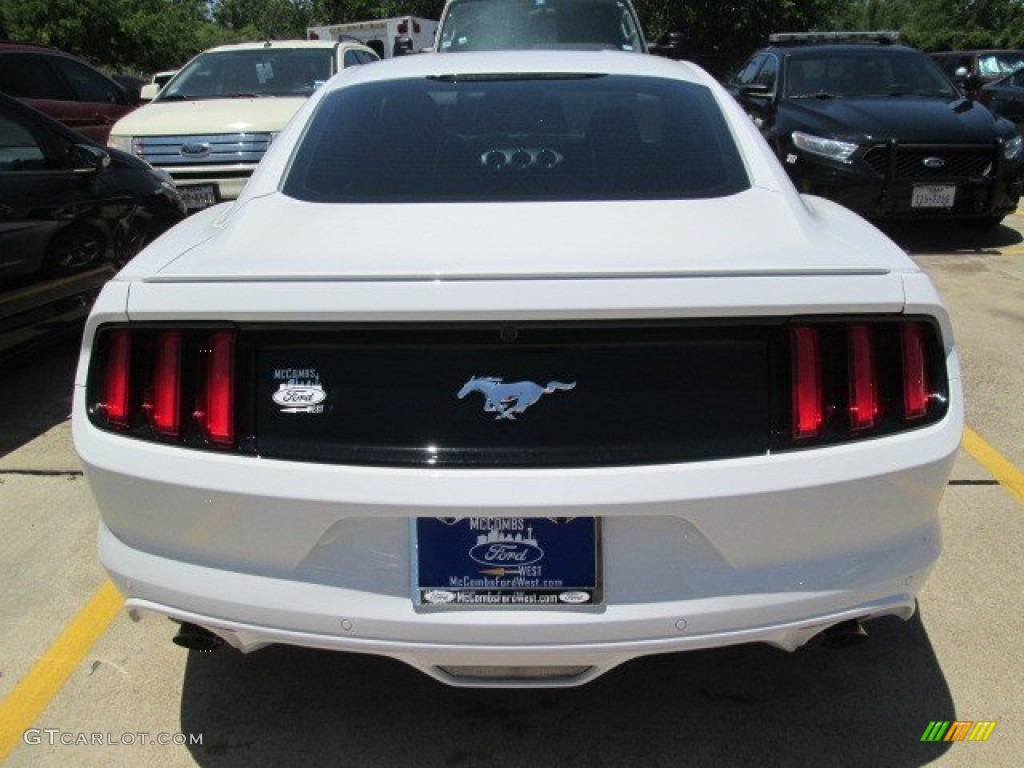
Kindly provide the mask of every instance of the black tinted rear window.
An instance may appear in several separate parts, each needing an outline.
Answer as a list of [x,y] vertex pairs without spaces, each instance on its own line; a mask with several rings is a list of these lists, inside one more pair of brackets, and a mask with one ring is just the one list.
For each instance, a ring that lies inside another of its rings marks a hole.
[[348,87],[326,96],[309,124],[284,182],[284,194],[310,202],[550,201],[707,198],[734,194],[750,187],[741,158],[710,90],[703,86],[665,79],[617,76],[511,76],[500,78],[440,78],[399,80]]

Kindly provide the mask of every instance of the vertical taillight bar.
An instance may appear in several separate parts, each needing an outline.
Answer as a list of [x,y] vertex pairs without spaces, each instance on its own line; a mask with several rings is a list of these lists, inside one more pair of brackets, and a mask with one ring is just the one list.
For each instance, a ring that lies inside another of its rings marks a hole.
[[919,323],[904,323],[901,327],[901,338],[904,415],[907,420],[921,418],[927,414],[929,398],[924,341],[924,326]]
[[235,334],[230,331],[211,333],[207,358],[204,412],[201,418],[207,438],[213,443],[221,445],[232,445],[235,438],[234,403],[234,364]]
[[847,327],[847,338],[849,369],[849,416],[851,429],[856,430],[868,429],[875,426],[879,410],[879,401],[874,348],[871,329],[869,325],[855,324]]
[[111,427],[123,429],[128,427],[130,422],[130,401],[131,333],[128,329],[110,331],[104,374],[102,406],[103,415]]
[[792,327],[790,331],[792,362],[792,434],[794,439],[805,439],[818,436],[823,422],[823,408],[820,341],[818,333],[815,329],[806,327]]
[[180,406],[181,384],[182,333],[178,331],[162,331],[156,337],[152,387],[152,400],[149,411],[154,430],[158,434],[167,438],[178,438],[181,433],[181,410]]

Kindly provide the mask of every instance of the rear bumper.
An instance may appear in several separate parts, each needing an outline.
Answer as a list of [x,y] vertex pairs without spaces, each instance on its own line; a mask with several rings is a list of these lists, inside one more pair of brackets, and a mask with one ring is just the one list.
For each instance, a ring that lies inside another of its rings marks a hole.
[[[849,619],[893,615],[906,619],[942,547],[937,510],[959,443],[963,415],[957,406],[937,425],[896,436],[817,451],[679,465],[578,470],[408,470],[317,465],[216,455],[207,468],[185,452],[98,432],[83,418],[75,419],[75,440],[102,515],[100,559],[132,607],[210,628],[243,652],[276,643],[383,655],[403,661],[446,683],[461,685],[576,685],[641,655],[758,642],[793,650],[830,625]],[[420,607],[414,601],[412,521],[418,516],[600,516],[604,601],[597,606],[492,609]],[[582,670],[569,675],[524,681],[508,670],[541,666]],[[960,403],[959,379],[951,380],[953,403]],[[466,667],[477,668],[472,678],[457,676]]]
[[[627,605],[530,614],[514,611],[466,611],[455,613],[416,613],[408,599],[382,597],[356,591],[214,570],[162,558],[127,547],[102,526],[100,534],[100,556],[120,589],[128,595],[127,607],[132,614],[153,613],[207,628],[239,651],[248,652],[273,644],[380,655],[404,662],[446,684],[468,687],[563,687],[583,684],[631,659],[647,655],[761,642],[792,652],[829,627],[847,620],[895,616],[907,621],[915,613],[914,593],[927,578],[940,544],[936,525],[919,536],[927,544],[916,555],[926,566],[883,582],[853,589],[722,596],[715,599]],[[261,623],[230,618],[255,612],[264,617]],[[164,600],[140,597],[136,594],[153,595]],[[238,605],[241,594],[249,605]],[[535,677],[528,670],[544,670]]]

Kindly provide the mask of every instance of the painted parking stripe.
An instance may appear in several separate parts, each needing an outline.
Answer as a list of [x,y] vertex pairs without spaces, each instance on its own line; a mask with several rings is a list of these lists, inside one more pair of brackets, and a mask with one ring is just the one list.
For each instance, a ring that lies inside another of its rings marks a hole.
[[962,444],[965,450],[987,470],[1020,504],[1024,505],[1024,474],[1008,460],[970,428],[966,426]]
[[123,598],[110,581],[106,581],[97,591],[85,606],[67,625],[59,636],[0,704],[0,763],[21,742],[24,731],[34,724],[94,644],[105,631],[123,606]]

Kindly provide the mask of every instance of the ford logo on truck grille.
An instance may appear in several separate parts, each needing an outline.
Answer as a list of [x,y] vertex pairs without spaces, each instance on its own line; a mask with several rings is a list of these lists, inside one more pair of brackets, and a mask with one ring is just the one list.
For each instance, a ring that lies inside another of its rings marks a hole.
[[929,169],[941,169],[947,164],[942,158],[934,156],[929,156],[922,159],[922,164]]
[[208,156],[211,152],[211,147],[209,143],[205,142],[189,142],[181,145],[179,151],[182,156],[194,158],[200,158]]

